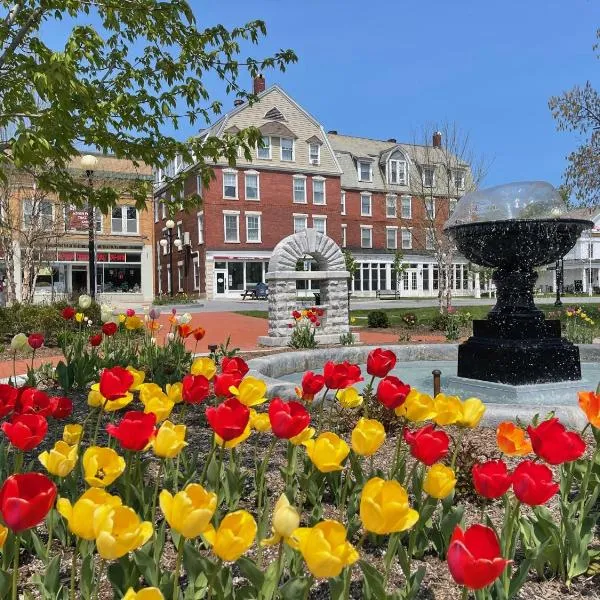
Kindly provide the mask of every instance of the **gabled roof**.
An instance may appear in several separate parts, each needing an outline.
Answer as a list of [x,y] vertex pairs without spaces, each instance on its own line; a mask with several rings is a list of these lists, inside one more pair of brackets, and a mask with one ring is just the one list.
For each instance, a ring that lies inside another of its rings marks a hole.
[[279,136],[284,137],[290,138],[297,139],[298,136],[290,130],[287,126],[280,122],[276,121],[271,121],[266,123],[259,127],[260,131],[265,135]]

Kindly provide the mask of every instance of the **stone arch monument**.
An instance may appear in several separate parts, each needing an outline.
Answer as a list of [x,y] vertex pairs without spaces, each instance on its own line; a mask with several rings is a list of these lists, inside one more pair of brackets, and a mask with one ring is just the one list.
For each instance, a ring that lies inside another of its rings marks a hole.
[[[270,346],[286,346],[290,339],[290,325],[293,321],[291,314],[293,310],[310,304],[297,296],[297,280],[319,280],[321,305],[325,313],[316,337],[321,344],[339,343],[341,335],[349,332],[348,288],[349,273],[346,269],[344,256],[339,247],[332,239],[314,229],[307,229],[282,239],[274,249],[269,264],[265,282],[269,285],[268,298],[269,328],[267,336],[261,336],[258,340],[260,344]],[[296,271],[297,262],[310,255],[317,263],[318,271]]]

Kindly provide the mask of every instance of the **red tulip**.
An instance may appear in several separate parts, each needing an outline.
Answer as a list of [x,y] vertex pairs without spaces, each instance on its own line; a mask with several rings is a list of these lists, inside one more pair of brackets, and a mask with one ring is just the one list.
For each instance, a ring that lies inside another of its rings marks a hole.
[[232,396],[228,389],[232,386],[238,387],[243,377],[243,375],[237,371],[233,373],[224,373],[213,376],[214,394],[219,397],[227,397]]
[[410,385],[404,383],[397,377],[388,375],[379,382],[377,389],[377,400],[388,409],[394,409],[403,404],[410,391]]
[[512,476],[509,472],[507,466],[503,460],[493,460],[483,463],[475,464],[472,469],[472,476],[475,489],[480,496],[490,499],[498,498],[504,495],[508,490],[512,483]]
[[28,343],[30,347],[34,350],[39,349],[44,343],[44,338],[43,334],[39,333],[33,333],[28,336]]
[[119,366],[108,368],[103,370],[100,377],[99,390],[102,396],[108,400],[115,400],[124,397],[134,382],[134,377],[128,370]]
[[199,404],[209,396],[210,392],[210,386],[209,381],[204,375],[193,375],[189,374],[184,376],[182,383],[182,397],[184,401],[189,404]]
[[191,334],[192,330],[191,326],[188,324],[182,324],[177,327],[177,330],[180,337],[185,339],[186,338]]
[[528,426],[527,430],[530,437],[533,449],[535,454],[550,464],[557,465],[575,460],[581,457],[585,451],[586,445],[584,441],[579,434],[567,431],[557,418],[552,418],[541,423],[536,427]]
[[328,389],[344,389],[351,386],[356,383],[363,380],[359,366],[345,361],[341,363],[334,363],[332,360],[325,363],[323,370],[325,385]]
[[58,420],[67,418],[72,414],[73,410],[73,403],[71,399],[67,397],[56,397],[52,398],[53,402],[53,406],[52,417]]
[[301,318],[301,314],[299,311],[295,310],[293,310],[292,313],[292,317],[296,320],[297,320]]
[[371,351],[367,358],[367,372],[372,376],[381,378],[386,377],[396,364],[396,355],[390,350],[385,350],[381,348],[376,349]]
[[126,310],[126,316],[129,317],[134,317],[135,315],[135,310],[130,308]]
[[502,557],[498,539],[493,529],[476,523],[464,531],[457,525],[450,541],[447,556],[447,561],[450,572],[457,584],[475,590],[479,590],[493,583],[503,572],[510,561]]
[[307,371],[302,378],[301,387],[296,388],[297,395],[305,401],[312,402],[314,398],[314,396],[322,390],[325,384],[324,377],[311,371]]
[[314,309],[317,315],[321,317],[324,316],[325,312],[324,309],[320,308],[316,308]]
[[31,472],[12,475],[5,480],[0,490],[0,514],[4,522],[13,532],[17,533],[36,526],[42,522],[54,504],[57,492],[55,484],[46,476],[40,473]]
[[6,384],[0,384],[0,418],[2,418],[14,411],[19,393],[18,389],[13,386]]
[[117,324],[111,321],[110,322],[104,323],[102,326],[102,333],[108,337],[109,337],[113,335],[117,332],[118,328]]
[[558,492],[559,485],[553,481],[552,471],[545,465],[528,460],[525,460],[518,465],[513,473],[512,479],[513,491],[518,500],[523,503],[532,506],[544,504],[553,496]]
[[106,425],[106,429],[111,436],[119,440],[121,447],[126,450],[139,451],[144,450],[156,433],[156,416],[152,413],[147,414],[141,411],[127,411],[118,425],[112,424]]
[[235,398],[230,398],[222,403],[215,407],[208,407],[206,410],[206,418],[213,431],[225,441],[229,441],[238,437],[243,433],[249,421],[250,415],[249,409]]
[[103,339],[102,334],[96,334],[89,337],[89,342],[92,347],[96,347],[100,345],[101,344]]
[[13,446],[23,451],[28,451],[39,445],[45,437],[48,429],[48,423],[44,416],[37,414],[14,415],[11,421],[7,421],[2,424],[2,430]]
[[74,308],[70,306],[66,306],[62,311],[62,316],[64,320],[71,320],[73,319],[76,312]]
[[416,431],[406,430],[404,435],[405,441],[409,444],[411,455],[425,465],[430,466],[439,461],[447,455],[450,441],[448,436],[443,430],[435,429],[433,425],[428,425]]
[[205,329],[203,327],[199,326],[198,325],[191,333],[192,336],[196,341],[197,342],[201,341],[204,337],[206,333]]
[[19,390],[16,406],[16,412],[20,414],[38,414],[46,417],[51,416],[56,406],[56,398],[51,398],[44,392],[32,387],[24,387]]
[[270,401],[268,413],[273,433],[277,438],[289,439],[301,433],[310,423],[310,415],[303,405],[295,401],[285,402],[280,398],[276,397]]
[[224,357],[221,362],[221,373],[234,373],[238,372],[243,376],[247,374],[249,370],[247,363],[240,357]]

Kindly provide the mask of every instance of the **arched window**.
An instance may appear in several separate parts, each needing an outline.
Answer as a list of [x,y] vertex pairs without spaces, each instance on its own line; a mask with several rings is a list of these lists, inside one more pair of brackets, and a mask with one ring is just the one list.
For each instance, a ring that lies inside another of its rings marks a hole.
[[387,167],[387,175],[388,183],[398,185],[408,185],[408,175],[407,162],[405,156],[398,149],[389,156]]

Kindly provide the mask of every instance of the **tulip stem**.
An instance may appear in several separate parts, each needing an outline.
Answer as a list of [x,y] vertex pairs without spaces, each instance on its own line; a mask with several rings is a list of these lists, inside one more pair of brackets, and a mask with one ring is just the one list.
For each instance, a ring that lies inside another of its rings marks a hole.
[[95,446],[96,444],[98,434],[101,421],[101,418],[105,407],[108,401],[109,400],[105,400],[103,404],[99,409],[98,415],[95,427],[94,434],[91,446]]
[[19,536],[15,534],[14,549],[13,566],[12,581],[11,592],[12,596],[12,600],[17,600],[18,596],[17,590],[18,582],[19,562],[20,540]]
[[211,461],[214,454],[216,448],[216,444],[213,437],[213,440],[210,452],[205,462],[202,473],[200,479],[200,484],[203,485],[208,471],[208,467]]
[[396,552],[399,540],[399,534],[393,533],[389,536],[388,545],[384,558],[384,562],[385,568],[384,575],[383,584],[384,590],[387,586],[388,582],[394,555],[396,554]]
[[178,547],[175,567],[173,575],[174,575],[173,588],[173,600],[177,600],[179,595],[179,573],[181,565],[183,554],[185,542],[185,538],[181,534]]
[[70,589],[69,600],[75,600],[75,587],[77,564],[78,550],[79,546],[78,544],[78,540],[75,536],[75,542],[73,550],[71,566],[70,583]]
[[350,592],[351,578],[353,566],[351,565],[345,569],[344,587],[343,596],[343,600],[349,600],[350,596]]
[[224,453],[225,449],[224,446],[225,442],[224,441],[220,448],[218,462],[217,479],[215,492],[217,497],[217,506],[221,505],[220,504],[219,496],[220,494],[221,482],[223,466]]
[[457,457],[465,431],[466,430],[462,427],[456,439],[450,467],[454,470]]
[[403,426],[400,432],[397,437],[396,444],[394,459],[390,469],[390,473],[388,478],[391,479],[395,478],[396,473],[398,469],[398,463],[403,435],[404,428]]
[[16,449],[15,458],[14,473],[16,474],[20,473],[21,467],[22,469],[23,459],[23,453],[20,449]]
[[468,593],[469,595],[468,589],[465,585],[462,590],[461,599],[462,600],[467,600],[468,598]]
[[163,468],[163,462],[164,461],[160,460],[156,476],[154,489],[152,509],[151,518],[151,522],[154,526],[155,522],[157,505],[158,497],[158,493],[160,482],[160,480]]
[[278,587],[279,581],[281,577],[282,564],[283,550],[283,538],[278,545],[278,550],[276,562],[276,574],[275,578],[276,584],[273,588],[269,597],[269,600],[273,600],[272,599]]
[[48,512],[48,538],[46,550],[46,563],[48,564],[50,560],[50,555],[52,542],[53,530],[54,521],[52,509]]
[[98,570],[97,580],[96,583],[94,597],[95,600],[99,600],[99,597],[101,582],[103,576],[106,563],[105,559],[101,559]]
[[319,431],[320,432],[323,419],[325,400],[329,390],[329,388],[325,388],[324,394],[323,394],[319,408],[317,420],[317,431]]
[[[508,513],[504,543],[504,550],[503,554],[505,559],[512,560],[514,552],[512,541],[513,535],[513,529],[518,517],[521,503],[516,499],[514,508],[512,512],[510,512],[510,505],[509,503]],[[502,575],[502,582],[506,597],[508,597],[510,582],[510,572],[512,570],[508,564]]]

